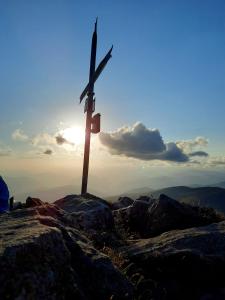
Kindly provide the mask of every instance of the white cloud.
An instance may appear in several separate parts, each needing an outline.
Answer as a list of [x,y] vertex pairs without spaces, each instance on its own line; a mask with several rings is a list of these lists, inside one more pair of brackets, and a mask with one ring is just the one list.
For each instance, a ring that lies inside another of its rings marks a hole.
[[186,140],[178,141],[176,142],[177,146],[183,150],[185,152],[189,152],[193,150],[193,149],[205,147],[208,145],[208,139],[207,139],[204,137],[197,137],[193,140]]
[[213,157],[207,160],[207,165],[210,166],[224,166],[225,164],[225,157],[223,156],[219,156],[217,157]]
[[12,134],[12,138],[13,140],[22,141],[20,142],[28,141],[29,139],[29,137],[20,129],[16,129]]
[[56,144],[54,136],[49,135],[51,134],[45,133],[41,133],[37,135],[32,139],[32,143],[34,146],[43,145],[52,145]]

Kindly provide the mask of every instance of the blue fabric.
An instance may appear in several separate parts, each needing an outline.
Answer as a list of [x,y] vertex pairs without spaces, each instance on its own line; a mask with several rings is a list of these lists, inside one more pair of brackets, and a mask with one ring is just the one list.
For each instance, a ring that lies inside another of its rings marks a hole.
[[7,186],[2,177],[0,177],[0,212],[4,212],[9,210],[9,191]]

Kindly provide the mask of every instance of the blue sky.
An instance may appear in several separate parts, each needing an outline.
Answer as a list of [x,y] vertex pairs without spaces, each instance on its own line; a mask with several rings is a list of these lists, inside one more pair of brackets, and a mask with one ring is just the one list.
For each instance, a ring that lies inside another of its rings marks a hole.
[[225,127],[225,2],[221,0],[188,0],[98,1],[28,0],[12,1],[1,0],[0,5],[0,35],[1,39],[0,56],[0,90],[1,100],[0,123],[0,141],[13,149],[26,149],[25,145],[17,145],[10,136],[17,129],[21,129],[29,136],[35,136],[42,132],[53,134],[59,129],[61,122],[67,126],[84,125],[83,106],[78,105],[79,96],[87,82],[88,74],[91,38],[95,16],[99,17],[98,36],[98,61],[103,57],[113,43],[113,56],[96,85],[96,111],[102,113],[102,131],[113,131],[125,125],[133,126],[138,120],[148,128],[158,128],[165,142],[188,140],[192,140],[201,135],[209,140],[207,151],[210,155],[223,156],[225,145],[224,133]]

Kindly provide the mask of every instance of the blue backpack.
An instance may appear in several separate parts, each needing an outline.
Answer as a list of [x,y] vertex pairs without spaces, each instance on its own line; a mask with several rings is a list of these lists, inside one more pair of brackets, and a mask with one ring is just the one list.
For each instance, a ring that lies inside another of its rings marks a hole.
[[8,211],[9,209],[9,191],[7,185],[4,181],[2,177],[0,175],[0,213],[3,212]]

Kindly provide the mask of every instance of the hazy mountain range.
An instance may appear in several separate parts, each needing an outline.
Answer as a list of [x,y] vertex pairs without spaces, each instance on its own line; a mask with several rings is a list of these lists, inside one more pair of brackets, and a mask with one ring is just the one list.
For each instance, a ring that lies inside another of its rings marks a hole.
[[[124,192],[117,192],[116,189],[114,195],[110,196],[109,192],[108,183],[104,187],[100,186],[94,182],[89,188],[89,192],[95,195],[97,195],[110,201],[116,201],[121,196],[127,196],[136,200],[140,195],[145,195],[157,197],[161,194],[165,194],[177,200],[195,205],[206,206],[210,206],[225,213],[225,181],[221,180],[216,183],[212,183],[212,178],[218,179],[216,172],[212,177],[212,173],[208,173],[211,175],[211,183],[209,180],[210,176],[204,185],[198,183],[197,178],[194,185],[192,180],[186,180],[190,177],[181,176],[175,177],[171,176],[170,178],[165,176],[161,177],[155,177],[155,180],[151,179],[151,186],[149,186],[144,182],[143,187],[134,188],[131,190],[127,190],[124,186]],[[43,201],[52,202],[65,196],[71,194],[80,194],[80,187],[79,180],[68,181],[67,178],[60,178],[44,174],[36,178],[24,176],[12,177],[7,177],[5,178],[10,190],[10,194],[15,196],[15,201],[20,201],[24,202],[28,196],[35,197],[42,199]],[[180,184],[182,179],[186,184]],[[63,184],[66,180],[69,184]]]
[[160,194],[165,194],[170,197],[181,202],[183,202],[196,206],[201,206],[212,207],[217,210],[222,212],[225,213],[225,190],[224,188],[216,187],[200,187],[194,188],[182,186],[178,186],[176,187],[171,187],[159,190],[152,192],[153,196],[157,198]]
[[[41,190],[36,190],[29,192],[31,193],[24,192],[16,195],[15,200],[16,201],[26,202],[25,201],[28,196],[41,199],[42,200],[46,202],[53,202],[59,199],[64,197],[65,195],[80,194],[80,187],[75,185],[64,185],[66,186],[61,186],[52,188],[48,188]],[[95,189],[90,189],[89,191],[90,193],[95,195],[99,195],[98,191],[94,190]]]
[[131,198],[136,199],[141,196],[150,196],[158,198],[160,194],[165,194],[170,197],[181,202],[184,202],[196,206],[201,206],[212,207],[217,210],[221,212],[225,213],[225,187],[225,182],[220,182],[220,183],[205,187],[203,186],[197,187],[179,186],[169,187],[161,189],[155,190],[146,187],[128,191],[118,196],[107,197],[107,200],[111,201],[115,201],[121,196],[127,196]]

